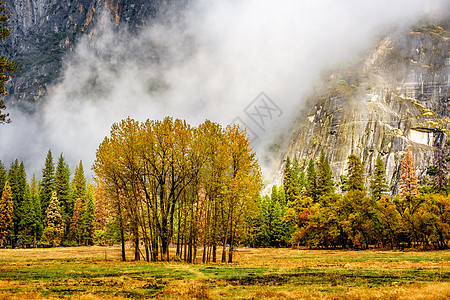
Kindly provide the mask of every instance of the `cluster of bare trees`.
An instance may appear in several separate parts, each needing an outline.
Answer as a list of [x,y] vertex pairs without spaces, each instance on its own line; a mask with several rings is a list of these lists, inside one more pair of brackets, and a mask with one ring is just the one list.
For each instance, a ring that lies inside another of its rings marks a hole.
[[[261,188],[261,174],[255,155],[249,146],[246,132],[234,124],[223,129],[219,124],[207,121],[195,128],[181,120],[168,117],[161,121],[151,120],[141,123],[129,118],[113,125],[109,137],[105,138],[97,151],[94,169],[98,186],[104,189],[119,225],[123,247],[125,241],[124,232],[130,232],[134,246],[135,260],[139,260],[141,255],[140,244],[145,245],[145,259],[149,261],[169,260],[169,245],[176,245],[176,256],[188,262],[196,263],[198,250],[202,249],[202,261],[216,261],[218,250],[222,249],[222,262],[226,262],[228,245],[228,262],[232,262],[234,249],[244,230],[243,214],[253,206]],[[122,249],[122,259],[125,259],[124,248]]]

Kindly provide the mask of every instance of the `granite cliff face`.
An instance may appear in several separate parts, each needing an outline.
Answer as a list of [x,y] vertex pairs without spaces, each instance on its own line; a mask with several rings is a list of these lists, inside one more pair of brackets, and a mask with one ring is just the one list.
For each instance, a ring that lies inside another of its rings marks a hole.
[[11,34],[3,51],[17,63],[21,68],[9,84],[9,94],[6,100],[7,105],[18,105],[33,111],[38,100],[47,93],[47,88],[59,78],[64,56],[72,50],[78,38],[83,34],[93,35],[95,28],[95,24],[102,12],[109,14],[116,27],[126,27],[132,30],[137,29],[159,18],[163,18],[165,13],[177,6],[183,5],[183,1],[146,0],[70,0],[66,1],[56,0],[5,0],[5,6],[10,15],[8,24]]
[[406,147],[411,145],[419,178],[425,180],[427,167],[436,163],[437,150],[444,147],[450,127],[450,66],[449,21],[436,24],[427,24],[414,28],[408,32],[395,33],[382,39],[374,50],[369,52],[362,61],[349,68],[324,73],[322,81],[309,98],[307,108],[298,117],[286,151],[281,155],[280,160],[284,160],[286,156],[302,158],[316,158],[323,148],[331,163],[335,181],[339,181],[340,175],[344,174],[348,156],[353,153],[359,156],[365,163],[365,173],[371,174],[378,154],[383,158],[387,171],[387,177],[391,184],[391,192],[395,194],[399,176],[399,164]]

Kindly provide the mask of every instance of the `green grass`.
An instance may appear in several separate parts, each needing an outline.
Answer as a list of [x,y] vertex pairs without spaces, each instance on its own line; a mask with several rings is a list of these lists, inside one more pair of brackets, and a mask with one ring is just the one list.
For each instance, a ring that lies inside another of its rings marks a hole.
[[[0,250],[0,298],[10,299],[27,297],[33,299],[55,297],[97,299],[119,299],[128,298],[143,299],[151,297],[162,298],[222,299],[237,298],[245,299],[258,298],[289,299],[318,297],[327,298],[343,297],[352,298],[402,298],[413,298],[419,295],[433,299],[427,296],[450,295],[450,251],[432,252],[320,251],[282,249],[252,249],[248,251],[236,253],[236,262],[232,264],[215,263],[192,265],[180,262],[121,262],[119,248],[83,247],[81,248],[28,249]],[[424,295],[417,291],[428,291]]]

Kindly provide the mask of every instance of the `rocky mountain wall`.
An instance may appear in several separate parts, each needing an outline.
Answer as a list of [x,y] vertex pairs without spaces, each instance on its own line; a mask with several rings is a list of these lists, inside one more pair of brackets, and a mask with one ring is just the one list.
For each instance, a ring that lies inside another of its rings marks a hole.
[[412,146],[418,177],[426,181],[426,170],[431,165],[436,164],[436,150],[444,147],[450,127],[450,39],[448,21],[438,24],[427,24],[413,28],[410,32],[395,33],[382,39],[376,48],[368,53],[363,61],[347,69],[336,70],[326,73],[316,91],[308,100],[308,108],[300,114],[286,151],[282,154],[281,161],[287,156],[302,158],[317,158],[323,148],[330,161],[335,181],[339,183],[340,175],[345,174],[348,155],[353,153],[359,156],[365,164],[365,172],[371,175],[378,154],[383,158],[391,186],[391,193],[396,194],[399,177],[399,165],[407,146]]
[[45,0],[5,0],[6,11],[10,14],[8,25],[11,33],[1,51],[13,59],[21,68],[9,83],[8,88],[9,94],[6,100],[7,106],[18,105],[31,111],[35,110],[36,104],[46,93],[49,86],[58,80],[65,55],[71,51],[79,38],[85,34],[91,34],[100,15],[104,11],[108,12],[113,22],[117,28],[126,27],[132,31],[164,17],[166,13],[180,6],[185,5],[186,1],[146,0]]

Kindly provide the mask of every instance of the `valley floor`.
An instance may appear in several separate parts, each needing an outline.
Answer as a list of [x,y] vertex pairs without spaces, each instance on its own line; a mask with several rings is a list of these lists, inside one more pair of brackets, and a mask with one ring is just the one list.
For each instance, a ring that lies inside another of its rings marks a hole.
[[[414,252],[374,251],[351,251],[276,249],[239,249],[235,256],[236,262],[232,264],[216,263],[191,265],[181,262],[159,263],[133,262],[120,262],[120,249],[116,247],[79,247],[75,248],[33,249],[0,249],[0,299],[99,299],[149,298],[168,299],[309,299],[450,299],[450,251]],[[130,260],[132,253],[131,248],[129,252]]]

